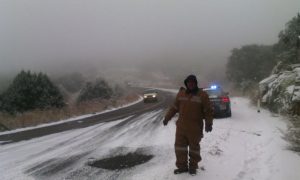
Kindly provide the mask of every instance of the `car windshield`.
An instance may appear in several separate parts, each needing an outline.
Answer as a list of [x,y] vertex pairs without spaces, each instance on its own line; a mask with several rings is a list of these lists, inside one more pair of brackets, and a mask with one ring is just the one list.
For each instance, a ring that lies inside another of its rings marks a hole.
[[146,90],[145,89],[144,94],[156,93],[156,91],[154,90]]

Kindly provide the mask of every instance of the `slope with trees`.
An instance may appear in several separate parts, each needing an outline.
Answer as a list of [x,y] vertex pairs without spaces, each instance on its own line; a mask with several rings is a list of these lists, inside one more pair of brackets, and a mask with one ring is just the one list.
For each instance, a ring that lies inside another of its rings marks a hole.
[[64,106],[64,100],[59,90],[51,81],[46,74],[40,73],[36,74],[29,71],[25,72],[26,71],[21,71],[14,79],[12,83],[7,90],[2,93],[0,97],[0,111],[7,112],[13,114],[18,113],[22,113],[26,111],[37,109],[45,109],[54,107],[56,108],[60,108]]
[[261,80],[269,75],[272,69],[276,63],[274,51],[272,46],[256,45],[247,45],[238,49],[234,49],[231,51],[231,55],[228,60],[227,66],[227,70],[226,74],[229,80],[233,82],[234,86],[245,93],[248,89],[254,87]]
[[285,29],[280,32],[278,36],[279,40],[276,44],[270,46],[248,45],[241,48],[232,50],[231,56],[229,57],[227,67],[227,76],[233,83],[236,87],[244,92],[255,91],[259,88],[258,94],[251,94],[256,97],[260,97],[264,105],[265,105],[275,112],[282,112],[290,114],[296,114],[300,115],[300,62],[299,58],[300,44],[300,13],[287,23]]

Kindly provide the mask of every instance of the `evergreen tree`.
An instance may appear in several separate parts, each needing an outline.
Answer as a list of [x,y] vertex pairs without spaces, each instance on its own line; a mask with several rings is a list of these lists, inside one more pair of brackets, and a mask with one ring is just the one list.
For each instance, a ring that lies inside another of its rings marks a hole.
[[[297,59],[297,54],[298,56],[300,55],[296,52],[299,51],[300,41],[299,43],[300,29],[300,14],[299,14],[287,23],[285,29],[280,32],[278,38],[279,36],[279,41],[274,46],[274,50],[277,54],[277,59],[280,60],[282,64],[289,64],[300,63]],[[285,67],[287,66],[282,66]]]
[[273,46],[246,45],[239,49],[233,49],[227,63],[227,72],[226,72],[228,79],[232,81],[237,87],[243,89],[248,87],[254,83],[258,82],[269,75],[272,69],[276,63],[275,55],[273,51]]
[[52,107],[56,107],[58,108],[64,106],[63,97],[56,86],[51,82],[47,75],[41,73],[37,74],[29,71],[25,72],[26,71],[21,71],[14,79],[12,83],[5,92],[1,94],[0,103],[0,110],[11,113],[23,112],[35,109],[44,109]]
[[269,46],[248,45],[243,47],[239,49],[232,49],[231,55],[228,59],[227,68],[227,78],[233,82],[238,88],[243,89],[250,87],[253,84],[255,84],[261,80],[269,75],[276,64],[278,63],[274,72],[278,72],[289,67],[290,64],[296,63],[300,63],[297,59],[300,55],[298,51],[299,51],[300,41],[299,43],[300,29],[300,14],[299,14],[287,23],[285,29],[279,33],[279,41],[275,45]]
[[82,89],[78,98],[78,102],[89,101],[89,100],[100,99],[108,99],[112,97],[113,91],[106,81],[104,80],[99,79],[95,81],[97,82],[92,83],[90,82],[86,83],[85,87]]

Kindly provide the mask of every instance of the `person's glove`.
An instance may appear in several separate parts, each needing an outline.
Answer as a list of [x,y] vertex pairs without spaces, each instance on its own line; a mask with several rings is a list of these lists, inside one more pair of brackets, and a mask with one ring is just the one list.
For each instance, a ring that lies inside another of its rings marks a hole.
[[207,132],[211,132],[212,130],[212,124],[205,124],[205,131]]
[[169,123],[168,122],[165,118],[163,121],[163,125],[165,126]]

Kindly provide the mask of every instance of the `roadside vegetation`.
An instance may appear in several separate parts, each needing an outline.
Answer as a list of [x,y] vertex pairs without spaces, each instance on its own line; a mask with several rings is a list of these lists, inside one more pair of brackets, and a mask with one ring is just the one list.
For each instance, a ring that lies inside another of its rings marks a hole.
[[263,45],[246,45],[240,48],[233,49],[227,63],[227,78],[233,83],[235,87],[245,95],[251,98],[254,104],[260,99],[262,105],[275,113],[279,113],[288,117],[290,121],[288,133],[285,135],[285,139],[289,140],[291,143],[290,149],[300,153],[300,81],[300,14],[299,14],[287,23],[285,29],[280,32],[278,36],[279,40],[276,44],[267,46]]
[[244,95],[249,95],[247,94],[252,93],[253,89],[257,88],[259,82],[270,74],[277,61],[275,57],[276,56],[272,46],[260,45],[246,45],[240,48],[233,49],[227,63],[227,72],[226,70],[227,77],[234,85],[236,89],[240,90]]
[[51,108],[61,108],[65,105],[63,97],[59,90],[50,80],[46,74],[40,73],[36,74],[29,71],[25,72],[26,71],[21,71],[14,79],[11,85],[7,89],[7,90],[2,93],[0,97],[0,111],[14,115],[15,114],[37,109],[45,110]]
[[113,91],[112,89],[105,80],[99,79],[98,79],[94,82],[87,82],[86,84],[80,92],[79,96],[77,100],[77,103],[85,102],[90,101],[101,99],[110,99],[113,95]]
[[[259,45],[255,44],[249,45],[245,45],[239,48],[236,48],[231,51],[231,55],[229,56],[226,68],[226,73],[227,77],[233,85],[235,89],[239,90],[240,92],[256,101],[261,92],[259,92],[259,83],[266,78],[273,74],[279,74],[287,70],[291,70],[293,65],[300,63],[299,59],[300,53],[299,55],[300,42],[299,44],[300,28],[300,13],[288,22],[283,30],[279,33],[278,38],[278,42],[272,45]],[[264,105],[274,110],[272,106],[274,103],[271,101]],[[277,89],[276,93],[279,93],[280,89]]]
[[99,78],[92,82],[88,82],[84,76],[79,73],[73,73],[62,76],[52,81],[46,74],[40,73],[35,73],[28,71],[21,71],[11,82],[0,94],[0,131],[25,127],[34,126],[45,123],[53,122],[81,115],[99,112],[108,109],[121,106],[139,99],[135,92],[127,90],[119,85],[111,85],[103,79]]

